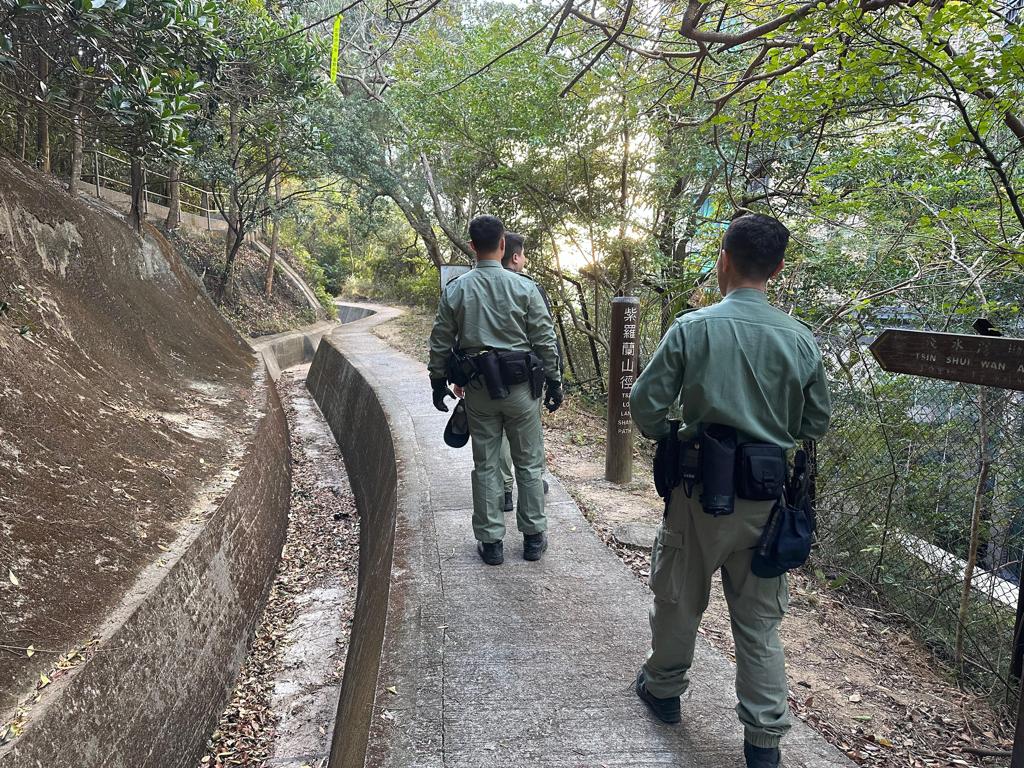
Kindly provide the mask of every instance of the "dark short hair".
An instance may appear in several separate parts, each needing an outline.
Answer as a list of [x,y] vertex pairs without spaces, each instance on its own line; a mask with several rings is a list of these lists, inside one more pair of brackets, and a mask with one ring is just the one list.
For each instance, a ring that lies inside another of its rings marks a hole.
[[767,280],[782,261],[789,239],[789,231],[781,222],[769,216],[754,213],[743,215],[733,220],[725,232],[722,243],[722,248],[727,251],[738,273],[747,279]]
[[518,233],[506,231],[505,234],[505,251],[502,260],[502,265],[507,268],[510,264],[513,258],[524,250],[525,238]]
[[490,215],[481,215],[474,218],[469,225],[469,232],[472,243],[479,253],[492,253],[497,249],[505,231],[502,221],[497,217]]

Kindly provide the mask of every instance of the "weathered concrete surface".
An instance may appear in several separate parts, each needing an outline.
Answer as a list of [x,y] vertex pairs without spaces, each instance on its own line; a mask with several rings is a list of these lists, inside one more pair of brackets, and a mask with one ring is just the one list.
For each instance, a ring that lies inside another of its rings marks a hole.
[[263,412],[227,494],[206,520],[198,520],[184,530],[165,558],[145,571],[131,594],[100,633],[99,652],[50,690],[44,702],[37,706],[25,734],[0,751],[0,768],[175,768],[196,765],[203,752],[205,742],[227,700],[279,557],[287,522],[290,476],[287,423],[275,388],[264,383]]
[[321,338],[341,324],[345,324],[375,314],[380,307],[370,304],[360,305],[337,302],[338,321],[323,321],[303,329],[265,336],[250,342],[263,358],[271,377],[275,382],[279,379],[281,370],[312,361]]
[[[632,680],[647,648],[649,592],[598,538],[569,497],[552,477],[548,506],[551,546],[541,563],[521,560],[521,541],[510,518],[504,566],[485,567],[476,556],[470,524],[470,451],[447,449],[441,438],[447,415],[433,410],[424,367],[393,351],[366,330],[388,316],[382,314],[341,328],[322,342],[308,382],[341,445],[363,514],[365,561],[361,563],[360,595],[330,763],[332,768],[365,766],[544,766],[551,768],[611,766],[742,766],[742,730],[734,716],[733,665],[704,643],[698,645],[692,690],[684,704],[684,725],[670,728],[653,721],[632,692]],[[850,766],[845,757],[805,726],[799,724],[784,744],[786,766]]]

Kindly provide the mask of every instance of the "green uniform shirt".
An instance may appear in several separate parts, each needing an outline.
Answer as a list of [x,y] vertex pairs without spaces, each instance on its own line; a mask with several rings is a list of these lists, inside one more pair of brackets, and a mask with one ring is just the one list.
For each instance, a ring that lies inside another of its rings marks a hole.
[[474,269],[448,284],[442,294],[430,339],[429,374],[431,378],[445,378],[447,358],[456,341],[464,352],[471,354],[488,349],[515,351],[532,351],[543,360],[546,378],[560,381],[561,377],[553,323],[537,284],[503,268],[498,260],[480,260]]
[[700,423],[729,425],[737,429],[739,441],[766,442],[789,448],[804,439],[818,439],[826,432],[831,412],[830,398],[820,352],[809,328],[768,303],[764,293],[755,289],[736,289],[716,305],[682,314],[667,332],[651,360],[632,388],[630,399],[632,418],[646,436],[657,440],[669,434],[668,411],[678,399],[685,428],[680,435],[690,437]]

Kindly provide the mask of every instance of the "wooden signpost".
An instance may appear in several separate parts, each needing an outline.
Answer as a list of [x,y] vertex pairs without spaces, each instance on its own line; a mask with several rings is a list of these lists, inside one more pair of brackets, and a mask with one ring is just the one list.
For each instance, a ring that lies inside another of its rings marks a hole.
[[[1024,339],[897,329],[887,329],[868,347],[880,366],[886,371],[1024,392]],[[1018,586],[1017,618],[1013,641],[1014,648],[1011,672],[1021,680],[1016,727],[1010,768],[1024,768],[1024,678],[1021,673],[1024,650],[1024,583]]]
[[1024,339],[982,336],[896,329],[887,329],[869,346],[870,350],[882,368],[887,371],[1006,389],[1024,390]]
[[616,297],[612,301],[608,390],[608,406],[605,480],[619,484],[629,483],[632,476],[632,463],[633,443],[629,396],[637,375],[637,349],[639,301],[636,297]]

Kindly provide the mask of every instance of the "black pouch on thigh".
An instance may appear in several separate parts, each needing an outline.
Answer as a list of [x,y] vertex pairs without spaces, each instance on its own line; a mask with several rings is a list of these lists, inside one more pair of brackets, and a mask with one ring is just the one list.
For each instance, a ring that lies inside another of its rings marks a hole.
[[704,512],[713,516],[732,514],[734,510],[737,436],[734,428],[716,424],[704,426],[701,436],[701,472],[702,490],[700,501]]
[[781,498],[775,504],[755,550],[751,563],[751,570],[755,576],[763,578],[773,578],[803,565],[809,559],[814,537],[814,525],[805,501],[792,506]]
[[787,469],[784,450],[776,445],[764,443],[746,443],[739,446],[737,450],[736,483],[736,495],[742,499],[758,501],[777,500],[783,495]]

